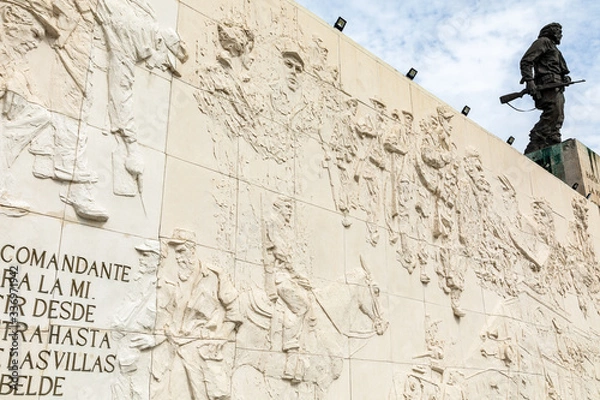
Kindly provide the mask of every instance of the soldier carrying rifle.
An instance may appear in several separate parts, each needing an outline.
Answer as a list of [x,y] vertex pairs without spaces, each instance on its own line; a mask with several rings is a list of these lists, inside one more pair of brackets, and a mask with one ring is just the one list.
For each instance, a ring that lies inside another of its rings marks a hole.
[[540,118],[530,132],[530,141],[524,152],[526,154],[561,142],[561,135],[560,130],[564,120],[564,88],[571,83],[571,79],[568,75],[570,71],[558,47],[562,38],[562,26],[557,23],[550,23],[542,28],[538,37],[524,54],[520,62],[520,66],[522,79],[520,83],[526,83],[526,90],[534,99],[536,108],[542,110]]

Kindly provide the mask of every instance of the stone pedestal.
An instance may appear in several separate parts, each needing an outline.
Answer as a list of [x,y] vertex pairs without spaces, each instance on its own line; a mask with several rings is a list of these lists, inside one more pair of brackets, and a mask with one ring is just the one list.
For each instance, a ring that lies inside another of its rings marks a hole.
[[529,158],[564,182],[572,187],[579,193],[586,197],[593,202],[600,206],[600,156],[575,139],[569,139],[559,144],[528,154]]

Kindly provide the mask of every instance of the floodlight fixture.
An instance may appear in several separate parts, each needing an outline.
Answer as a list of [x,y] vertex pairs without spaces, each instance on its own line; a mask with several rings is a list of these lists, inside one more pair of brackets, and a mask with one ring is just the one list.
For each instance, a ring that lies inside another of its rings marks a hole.
[[507,139],[506,143],[507,143],[512,146],[513,142],[514,144],[515,138],[516,137],[511,136]]
[[468,116],[469,113],[471,109],[469,106],[465,105],[462,110],[461,112],[464,116]]
[[588,199],[589,200],[592,195],[592,192],[591,192],[586,195],[586,199]]
[[406,77],[410,79],[410,80],[414,80],[418,72],[416,69],[412,68],[410,68],[410,70],[406,73]]
[[345,27],[347,23],[347,22],[344,18],[340,17],[338,17],[333,27],[341,32],[342,32]]
[[579,186],[579,184],[580,183],[576,182],[572,185],[572,189],[577,190]]

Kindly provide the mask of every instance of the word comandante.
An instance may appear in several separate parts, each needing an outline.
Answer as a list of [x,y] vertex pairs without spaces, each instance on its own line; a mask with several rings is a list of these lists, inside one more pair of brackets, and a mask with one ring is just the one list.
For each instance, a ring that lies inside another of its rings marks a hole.
[[89,261],[84,257],[78,256],[64,255],[60,256],[53,253],[49,253],[45,250],[41,251],[25,246],[17,247],[11,244],[6,244],[0,250],[0,260],[6,263],[17,263],[24,266],[38,267],[45,269],[53,269],[57,271],[68,272],[81,275],[85,275],[105,279],[125,282],[129,282],[131,267],[126,265],[101,261],[97,263],[95,260]]

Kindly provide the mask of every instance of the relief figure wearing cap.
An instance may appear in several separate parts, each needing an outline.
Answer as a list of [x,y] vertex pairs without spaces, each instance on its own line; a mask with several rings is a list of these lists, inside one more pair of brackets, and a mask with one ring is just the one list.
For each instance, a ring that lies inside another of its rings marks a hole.
[[238,310],[238,293],[227,273],[215,266],[209,266],[198,259],[196,253],[196,233],[177,228],[168,243],[174,251],[177,264],[177,279],[174,283],[167,280],[163,284],[169,298],[164,310],[166,323],[161,327],[167,340],[163,344],[169,350],[161,352],[167,359],[155,359],[151,392],[151,398],[158,399],[225,400],[230,398],[230,385],[235,347],[235,334],[242,321]]
[[265,224],[263,241],[264,249],[265,289],[268,296],[273,302],[279,301],[283,304],[282,351],[286,353],[286,360],[282,378],[296,382],[303,382],[306,366],[299,353],[305,350],[304,333],[307,323],[312,326],[316,323],[311,296],[311,285],[309,280],[294,262],[294,249],[295,237],[292,222],[293,205],[290,199],[281,197],[273,203],[273,214]]
[[136,290],[132,290],[127,297],[127,303],[118,311],[113,324],[113,338],[118,341],[117,359],[120,372],[111,387],[111,400],[137,400],[148,399],[148,388],[147,379],[151,366],[151,355],[150,350],[159,343],[153,333],[156,319],[157,287],[157,272],[161,259],[161,253],[160,242],[153,240],[147,240],[135,248],[139,254],[139,269],[133,280]]

